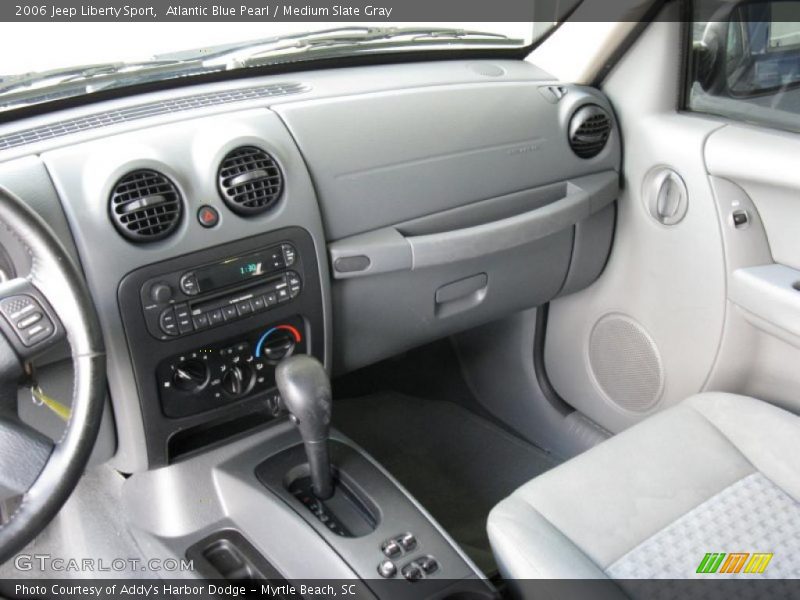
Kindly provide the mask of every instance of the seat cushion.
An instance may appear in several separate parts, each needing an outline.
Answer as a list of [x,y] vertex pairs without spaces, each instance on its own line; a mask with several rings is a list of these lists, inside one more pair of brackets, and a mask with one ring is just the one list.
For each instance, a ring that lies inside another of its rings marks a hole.
[[759,400],[725,393],[704,393],[652,417],[522,486],[492,510],[488,524],[490,541],[502,573],[509,578],[686,578],[698,576],[697,569],[706,553],[773,553],[764,577],[800,577],[800,418]]

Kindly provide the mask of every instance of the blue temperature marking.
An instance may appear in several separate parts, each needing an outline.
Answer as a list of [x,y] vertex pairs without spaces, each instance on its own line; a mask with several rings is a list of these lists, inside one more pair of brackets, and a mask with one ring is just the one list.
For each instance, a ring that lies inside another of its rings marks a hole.
[[255,358],[261,358],[261,353],[262,347],[264,342],[269,335],[278,329],[277,327],[274,327],[269,330],[263,334],[257,343],[255,353]]

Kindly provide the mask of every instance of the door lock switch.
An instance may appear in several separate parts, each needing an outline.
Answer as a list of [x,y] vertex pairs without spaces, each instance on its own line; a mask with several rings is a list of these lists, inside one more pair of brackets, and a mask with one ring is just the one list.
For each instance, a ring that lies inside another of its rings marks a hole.
[[732,213],[732,219],[734,227],[738,229],[746,227],[749,223],[749,216],[746,210],[737,210]]

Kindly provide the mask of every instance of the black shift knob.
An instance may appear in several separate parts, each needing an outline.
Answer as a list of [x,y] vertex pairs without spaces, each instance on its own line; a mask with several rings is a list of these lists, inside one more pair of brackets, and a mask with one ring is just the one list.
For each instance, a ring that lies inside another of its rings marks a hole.
[[295,355],[281,361],[276,368],[276,382],[285,406],[294,417],[304,443],[309,463],[313,488],[316,495],[322,499],[327,499],[334,493],[328,451],[328,439],[330,428],[332,409],[332,395],[329,377],[321,363],[316,359],[307,355]]

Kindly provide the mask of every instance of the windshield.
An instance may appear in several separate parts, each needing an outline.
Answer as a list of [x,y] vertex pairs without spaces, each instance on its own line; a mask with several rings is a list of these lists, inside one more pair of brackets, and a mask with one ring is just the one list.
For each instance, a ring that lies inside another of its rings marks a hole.
[[103,90],[205,74],[291,62],[343,57],[366,53],[405,52],[412,50],[509,50],[530,46],[547,33],[555,24],[526,22],[452,23],[332,23],[284,22],[271,24],[259,23],[134,23],[113,22],[109,23],[19,23],[6,30],[0,40],[0,112],[50,101],[90,94]]

